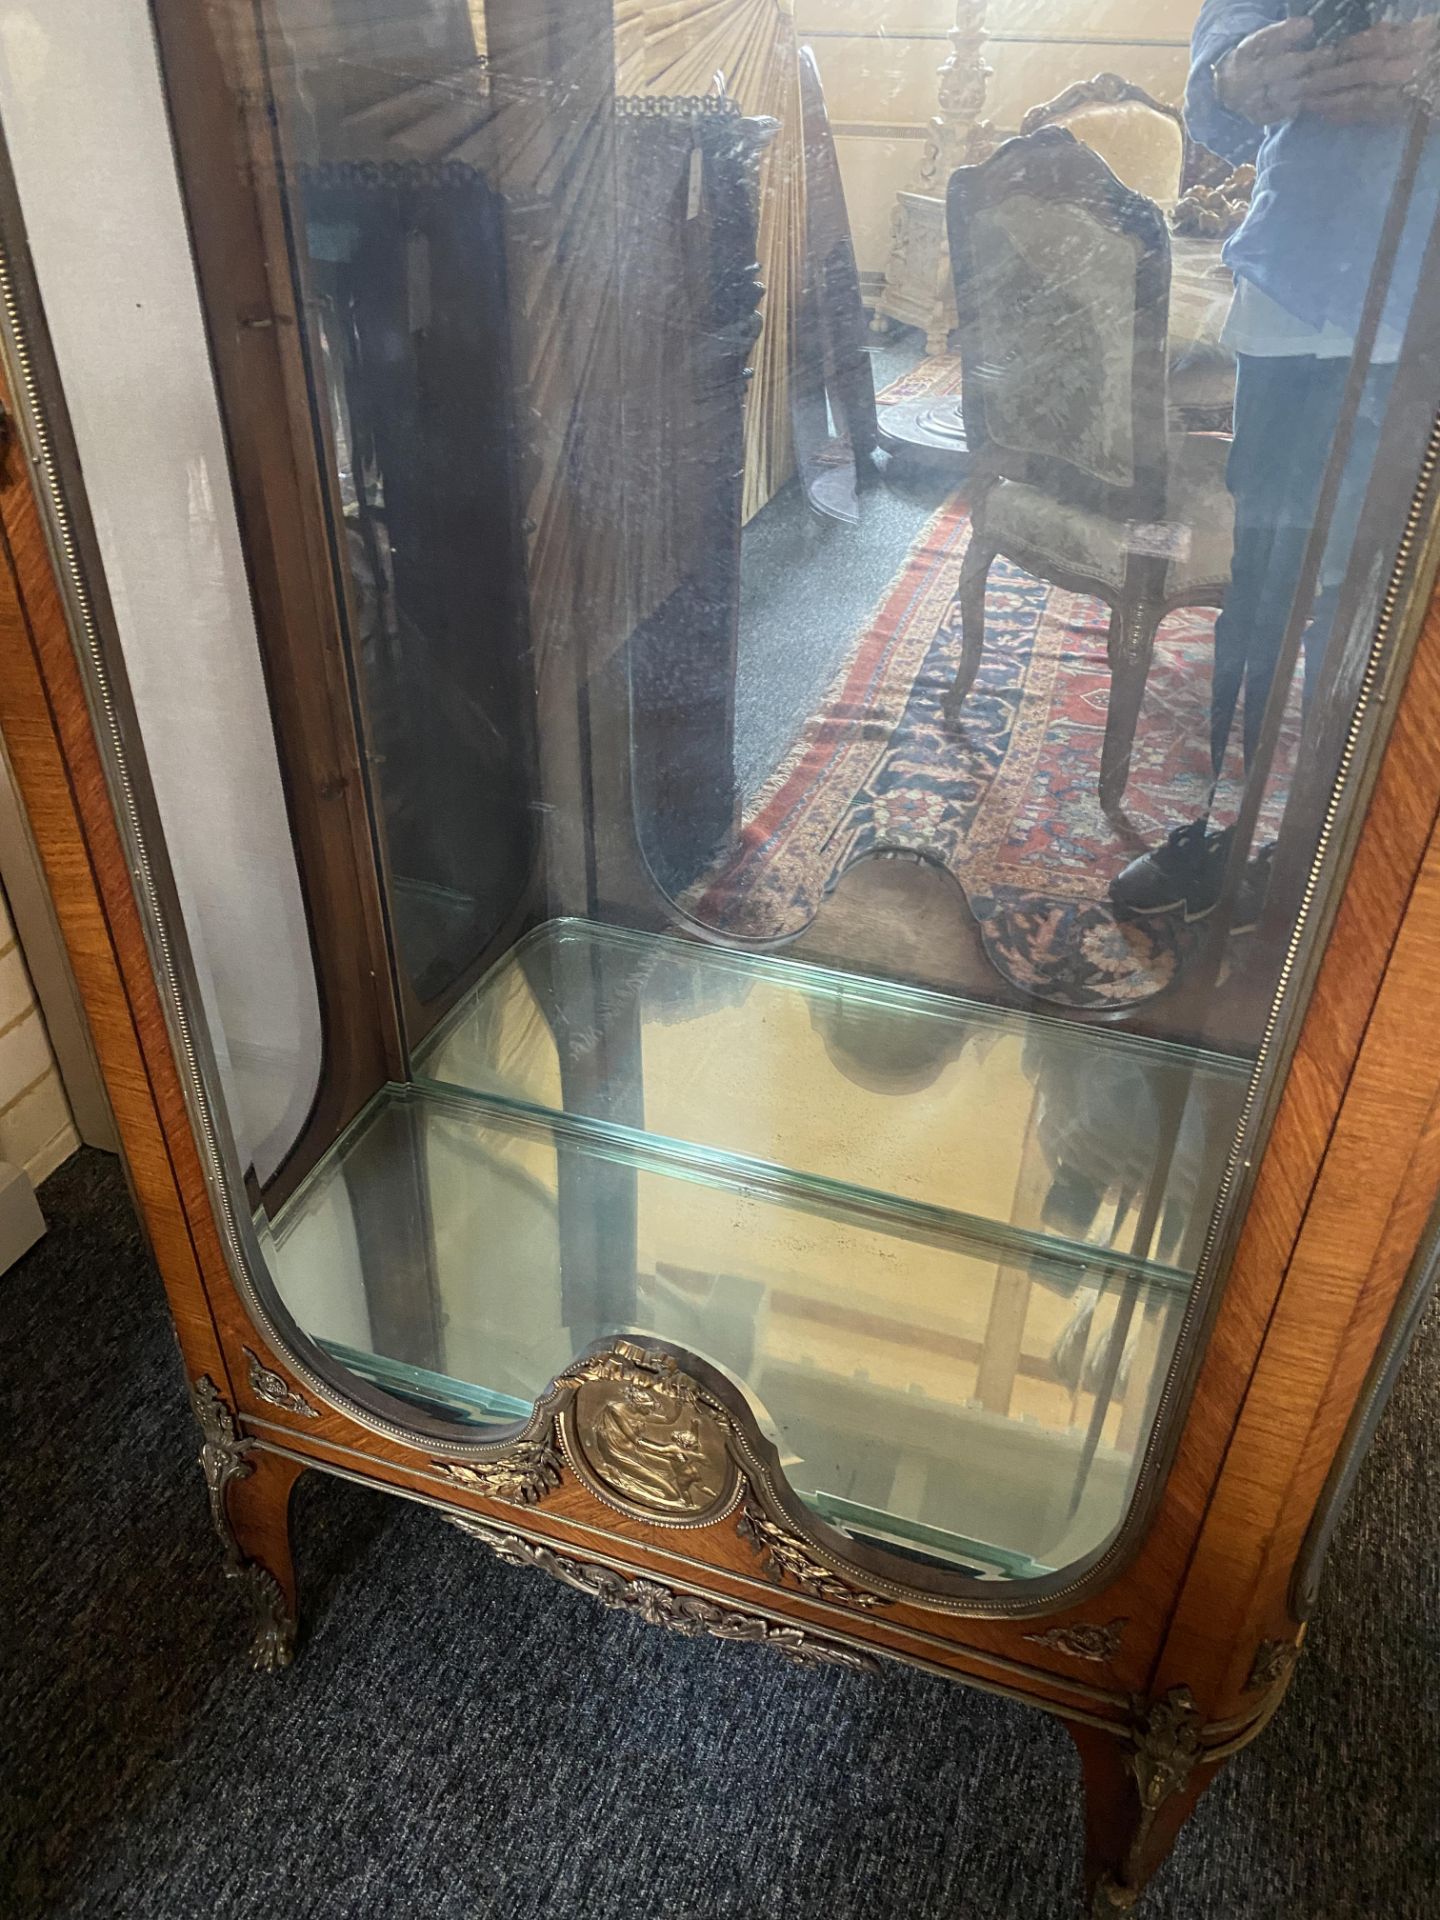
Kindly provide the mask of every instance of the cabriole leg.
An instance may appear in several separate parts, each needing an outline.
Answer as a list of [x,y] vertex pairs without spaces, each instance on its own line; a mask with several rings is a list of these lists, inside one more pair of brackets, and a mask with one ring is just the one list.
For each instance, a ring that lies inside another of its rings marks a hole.
[[1200,1717],[1187,1689],[1180,1688],[1155,1701],[1139,1715],[1129,1737],[1067,1722],[1081,1759],[1085,1791],[1086,1841],[1084,1879],[1092,1920],[1109,1920],[1134,1908],[1150,1878],[1166,1858],[1175,1839],[1216,1769],[1202,1762],[1198,1740]]
[[206,1479],[212,1517],[224,1551],[226,1576],[243,1586],[256,1624],[250,1653],[256,1670],[273,1671],[291,1664],[298,1631],[297,1592],[288,1518],[293,1485],[305,1468],[297,1461],[259,1450],[254,1441],[239,1434],[232,1411],[207,1376],[192,1385],[192,1403],[204,1437],[199,1460]]

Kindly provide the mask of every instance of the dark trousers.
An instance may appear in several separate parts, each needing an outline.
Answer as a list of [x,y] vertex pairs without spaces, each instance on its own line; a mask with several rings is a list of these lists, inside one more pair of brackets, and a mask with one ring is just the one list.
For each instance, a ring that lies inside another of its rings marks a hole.
[[[1211,732],[1212,763],[1218,775],[1242,692],[1245,765],[1251,764],[1309,542],[1350,369],[1349,360],[1240,355],[1238,364],[1233,443],[1226,478],[1235,503],[1236,532],[1231,581],[1216,627]],[[1338,594],[1370,476],[1394,367],[1371,368],[1352,437],[1304,642],[1306,692],[1311,691],[1330,636]]]

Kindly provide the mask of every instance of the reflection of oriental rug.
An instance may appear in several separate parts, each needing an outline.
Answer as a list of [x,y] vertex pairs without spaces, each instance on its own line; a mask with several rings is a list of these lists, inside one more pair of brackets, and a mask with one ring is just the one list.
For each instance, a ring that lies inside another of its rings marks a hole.
[[[1101,603],[1051,587],[1001,560],[991,570],[985,655],[958,733],[944,726],[941,703],[957,669],[961,636],[955,585],[969,530],[965,508],[953,499],[934,516],[800,737],[761,791],[743,824],[734,854],[690,896],[690,909],[709,925],[742,937],[780,939],[802,930],[850,863],[879,847],[916,849],[945,864],[964,888],[991,962],[1018,990],[1061,1005],[1094,1009],[1129,1007],[1167,988],[1199,931],[1165,921],[1118,921],[1105,898],[1109,881],[1135,852],[1202,811],[1209,783],[1208,720],[1213,614],[1200,609],[1170,615],[1161,628],[1136,737],[1123,833],[1101,812],[1096,784],[1110,685],[1105,643],[1109,617]],[[1222,789],[1216,824],[1232,818],[1239,791],[1238,753]],[[1281,761],[1292,763],[1299,716],[1297,699]],[[1265,807],[1272,833],[1281,798],[1278,786]]]
[[941,398],[960,394],[962,381],[962,363],[959,355],[936,355],[923,358],[912,368],[889,383],[877,397],[877,403],[882,406],[906,400],[927,397]]

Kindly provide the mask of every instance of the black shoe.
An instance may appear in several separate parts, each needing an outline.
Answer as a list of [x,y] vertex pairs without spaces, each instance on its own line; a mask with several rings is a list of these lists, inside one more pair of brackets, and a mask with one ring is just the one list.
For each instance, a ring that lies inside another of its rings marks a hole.
[[1113,880],[1108,893],[1112,903],[1120,912],[1146,917],[1183,911],[1187,921],[1203,918],[1212,911],[1219,898],[1233,829],[1209,830],[1203,818],[1173,830],[1162,845],[1131,861]]
[[[1207,831],[1202,820],[1172,831],[1163,845],[1129,863],[1111,884],[1110,899],[1118,911],[1139,916],[1155,916],[1182,910],[1187,924],[1207,918],[1220,901],[1234,828]],[[1237,934],[1252,932],[1258,924],[1268,892],[1275,845],[1273,841],[1263,846],[1247,864],[1239,886],[1230,933]]]

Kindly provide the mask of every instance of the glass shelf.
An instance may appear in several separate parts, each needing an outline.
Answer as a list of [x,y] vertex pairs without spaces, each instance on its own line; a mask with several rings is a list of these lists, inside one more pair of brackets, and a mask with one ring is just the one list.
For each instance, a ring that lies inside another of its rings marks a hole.
[[1016,1251],[1053,1252],[1186,1282],[1194,1273],[1207,1220],[1195,1197],[1216,1192],[1244,1098],[1249,1069],[1219,1054],[1051,1019],[791,961],[567,918],[537,926],[463,1000],[416,1059],[419,1082],[554,1118],[595,1137],[663,1147],[673,1162],[875,1207],[888,1219],[985,1238]]
[[[1061,1243],[1010,1249],[988,1222],[845,1191],[839,1183],[748,1177],[744,1164],[715,1151],[705,1156],[599,1124],[580,1125],[470,1093],[390,1087],[371,1105],[262,1234],[281,1298],[294,1319],[349,1372],[479,1432],[513,1426],[557,1372],[595,1341],[627,1333],[669,1341],[714,1363],[745,1393],[797,1492],[830,1524],[915,1562],[1010,1581],[1065,1566],[1104,1541],[1123,1513],[1187,1295],[1174,1274]],[[492,975],[471,1014],[496,990]]]

